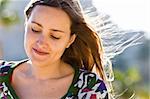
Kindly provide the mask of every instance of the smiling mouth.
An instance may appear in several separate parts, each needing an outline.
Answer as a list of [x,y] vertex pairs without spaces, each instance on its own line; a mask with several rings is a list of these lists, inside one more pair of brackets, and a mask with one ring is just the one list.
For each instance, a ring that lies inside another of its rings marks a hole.
[[36,54],[41,55],[45,55],[50,54],[48,52],[44,52],[36,49],[34,47],[33,50]]

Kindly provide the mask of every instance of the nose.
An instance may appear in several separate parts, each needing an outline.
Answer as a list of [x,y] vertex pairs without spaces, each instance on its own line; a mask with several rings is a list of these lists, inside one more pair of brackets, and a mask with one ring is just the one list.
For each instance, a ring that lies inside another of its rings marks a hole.
[[40,35],[39,36],[36,42],[36,43],[39,48],[47,48],[48,46],[47,38],[43,35],[42,34]]

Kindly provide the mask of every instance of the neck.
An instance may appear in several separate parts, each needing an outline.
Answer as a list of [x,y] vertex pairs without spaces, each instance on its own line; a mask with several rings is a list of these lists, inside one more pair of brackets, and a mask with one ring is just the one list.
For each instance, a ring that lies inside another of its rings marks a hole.
[[65,66],[62,64],[65,64],[61,61],[59,61],[52,64],[50,64],[43,66],[38,66],[31,62],[30,63],[30,68],[29,69],[31,77],[35,78],[33,79],[42,80],[55,79],[60,78],[60,77],[62,74],[62,68]]

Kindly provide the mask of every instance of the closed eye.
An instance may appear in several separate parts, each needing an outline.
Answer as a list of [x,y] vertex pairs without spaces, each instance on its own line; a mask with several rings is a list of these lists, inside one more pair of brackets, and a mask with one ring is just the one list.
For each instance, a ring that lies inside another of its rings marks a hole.
[[56,37],[52,35],[51,36],[52,38],[57,40],[61,38]]
[[32,28],[31,30],[34,32],[41,32]]

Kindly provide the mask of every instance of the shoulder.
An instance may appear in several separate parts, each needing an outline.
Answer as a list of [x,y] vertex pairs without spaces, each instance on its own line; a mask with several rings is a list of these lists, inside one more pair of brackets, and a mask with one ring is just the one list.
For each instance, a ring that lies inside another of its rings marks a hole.
[[108,94],[106,86],[103,80],[99,78],[99,76],[95,73],[91,72],[81,69],[79,71],[79,76],[78,80],[76,84],[76,87],[77,85],[79,89],[80,88],[78,95],[81,96],[85,96],[90,99],[100,99],[98,98],[102,99],[100,98],[105,99],[103,98],[107,99],[105,98],[108,97]]

